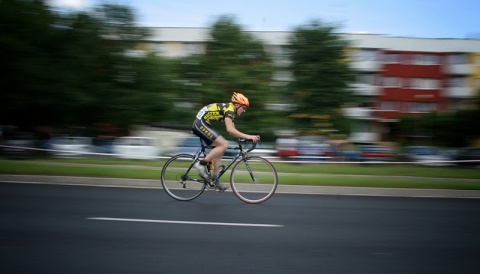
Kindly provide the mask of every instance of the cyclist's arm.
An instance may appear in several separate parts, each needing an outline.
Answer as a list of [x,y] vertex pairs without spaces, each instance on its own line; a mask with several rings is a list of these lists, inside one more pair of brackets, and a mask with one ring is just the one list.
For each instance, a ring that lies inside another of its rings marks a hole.
[[224,120],[226,128],[227,133],[234,137],[241,139],[249,139],[255,141],[253,142],[257,142],[260,140],[260,136],[255,135],[251,135],[243,133],[236,129],[232,120],[230,117],[226,117]]

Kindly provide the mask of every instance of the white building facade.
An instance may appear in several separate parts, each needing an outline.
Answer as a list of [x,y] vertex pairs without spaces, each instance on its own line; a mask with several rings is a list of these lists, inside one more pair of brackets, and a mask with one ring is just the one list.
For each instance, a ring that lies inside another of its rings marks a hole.
[[[352,68],[359,72],[359,76],[352,88],[354,92],[364,98],[365,104],[344,108],[344,114],[356,120],[350,139],[355,142],[373,142],[384,141],[388,137],[389,123],[394,123],[403,115],[420,115],[434,111],[443,112],[472,107],[472,101],[479,96],[480,84],[480,40],[470,39],[443,39],[392,37],[384,35],[362,34],[338,34],[351,43],[348,52]],[[210,28],[151,28],[152,36],[146,41],[138,46],[137,50],[152,52],[159,56],[173,58],[179,58],[195,54],[205,54],[206,43],[210,38]],[[291,32],[252,31],[248,32],[265,44],[265,49],[272,57],[276,72],[272,80],[273,85],[283,85],[294,79],[287,68],[289,64],[288,55],[285,50]]]

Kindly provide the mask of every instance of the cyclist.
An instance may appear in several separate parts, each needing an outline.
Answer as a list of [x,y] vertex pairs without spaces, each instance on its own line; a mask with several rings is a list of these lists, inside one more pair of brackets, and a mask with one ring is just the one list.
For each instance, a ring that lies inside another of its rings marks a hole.
[[[208,145],[212,147],[209,153],[201,160],[195,164],[195,168],[199,171],[200,176],[206,180],[210,180],[206,168],[206,164],[213,161],[214,167],[214,171],[215,177],[218,173],[222,158],[225,152],[228,148],[228,144],[227,140],[211,127],[212,122],[224,122],[225,124],[227,133],[234,137],[241,139],[250,139],[255,143],[260,140],[260,135],[251,135],[243,133],[236,129],[234,125],[234,119],[236,115],[241,116],[249,106],[249,99],[240,93],[234,92],[229,103],[212,103],[202,108],[198,113],[192,127],[193,133],[201,138]],[[218,189],[222,191],[228,188],[215,180],[215,183]]]

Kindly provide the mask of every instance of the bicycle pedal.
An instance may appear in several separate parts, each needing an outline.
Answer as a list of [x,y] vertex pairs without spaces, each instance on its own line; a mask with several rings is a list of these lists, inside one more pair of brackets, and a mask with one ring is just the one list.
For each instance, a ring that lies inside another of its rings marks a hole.
[[215,182],[212,180],[208,180],[210,181],[206,181],[206,185],[209,189],[210,188],[214,189],[216,186]]
[[210,191],[212,191],[216,190],[216,187],[214,186],[210,186],[212,185],[207,184],[206,189]]

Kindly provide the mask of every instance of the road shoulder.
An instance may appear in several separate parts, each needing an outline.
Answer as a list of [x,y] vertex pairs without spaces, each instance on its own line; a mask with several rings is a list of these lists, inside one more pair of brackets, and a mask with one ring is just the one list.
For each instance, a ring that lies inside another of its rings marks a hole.
[[[326,195],[370,196],[399,197],[418,197],[441,198],[463,198],[480,199],[480,191],[476,190],[461,190],[439,189],[420,189],[398,188],[382,188],[360,187],[345,187],[323,186],[278,185],[276,193],[291,194]],[[106,178],[88,177],[62,176],[21,175],[0,174],[0,182],[9,183],[51,184],[64,185],[92,186],[105,187],[121,187],[144,188],[161,188],[160,180],[134,179]]]

